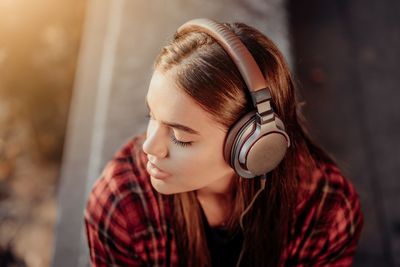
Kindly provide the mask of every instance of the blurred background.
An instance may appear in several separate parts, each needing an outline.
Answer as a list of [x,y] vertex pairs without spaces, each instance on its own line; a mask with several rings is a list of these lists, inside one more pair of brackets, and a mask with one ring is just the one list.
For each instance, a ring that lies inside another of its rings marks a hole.
[[40,0],[31,1],[15,0],[0,0],[0,266],[49,266],[54,236],[53,228],[56,221],[56,196],[68,115],[73,84],[85,10],[85,1],[62,1]]
[[365,219],[364,228],[353,266],[400,266],[400,181],[397,176],[400,171],[400,117],[399,92],[400,69],[397,65],[400,58],[400,2],[396,0],[376,1],[369,0],[337,1],[254,0],[216,1],[172,0],[167,3],[160,0],[144,1],[103,0],[99,1],[0,0],[0,266],[58,267],[88,266],[88,257],[83,225],[83,210],[87,195],[106,162],[125,141],[144,130],[146,125],[144,99],[151,74],[151,62],[179,25],[192,18],[208,17],[227,22],[241,21],[259,29],[273,39],[288,60],[298,84],[298,93],[304,103],[304,110],[313,138],[335,157],[344,173],[355,186],[360,196]]

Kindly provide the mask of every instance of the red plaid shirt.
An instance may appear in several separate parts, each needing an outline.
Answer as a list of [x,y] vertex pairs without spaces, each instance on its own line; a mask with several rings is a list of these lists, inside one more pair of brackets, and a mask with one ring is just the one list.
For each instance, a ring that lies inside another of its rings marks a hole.
[[[177,266],[179,254],[177,250],[175,235],[169,220],[171,213],[171,196],[160,194],[152,188],[146,168],[147,158],[142,149],[143,136],[136,136],[120,149],[106,166],[101,175],[94,185],[89,196],[84,213],[85,227],[92,266]],[[353,258],[363,225],[363,217],[358,196],[351,183],[343,177],[336,166],[330,164],[326,164],[317,169],[311,179],[300,179],[299,198],[296,209],[296,220],[292,229],[292,238],[285,249],[283,258],[285,266],[351,266]]]

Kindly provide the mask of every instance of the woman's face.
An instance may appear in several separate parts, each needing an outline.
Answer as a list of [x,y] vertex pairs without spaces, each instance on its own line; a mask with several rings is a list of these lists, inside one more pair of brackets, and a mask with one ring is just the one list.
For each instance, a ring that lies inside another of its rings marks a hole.
[[[143,151],[147,154],[148,160],[155,164],[159,169],[171,175],[161,180],[152,175],[152,171],[148,169],[152,186],[159,192],[163,194],[171,194],[196,190],[200,192],[222,194],[229,192],[229,187],[235,174],[234,170],[223,160],[223,147],[226,131],[212,119],[210,115],[174,84],[173,74],[164,74],[156,70],[151,79],[148,92],[146,97],[150,116],[147,130],[146,139],[143,145]],[[184,125],[180,127],[172,124]]]

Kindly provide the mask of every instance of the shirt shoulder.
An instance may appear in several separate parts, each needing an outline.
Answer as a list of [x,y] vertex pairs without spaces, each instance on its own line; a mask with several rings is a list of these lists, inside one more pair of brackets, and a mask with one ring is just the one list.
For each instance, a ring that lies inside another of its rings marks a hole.
[[292,238],[291,250],[292,258],[295,262],[313,263],[317,266],[319,264],[325,266],[351,266],[352,262],[352,257],[356,249],[363,225],[363,216],[361,209],[359,196],[352,182],[346,178],[335,164],[331,163],[319,163],[317,168],[313,171],[311,177],[300,177],[299,182],[299,196],[295,214],[296,218],[291,232]]
[[[126,251],[130,249],[137,254],[124,257],[131,258],[135,255],[143,261],[153,261],[150,254],[146,252],[147,242],[153,241],[158,242],[166,235],[165,231],[170,210],[169,198],[158,193],[152,186],[146,169],[147,157],[142,148],[144,138],[143,134],[131,138],[117,150],[108,162],[92,187],[87,200],[84,215],[91,254],[93,261],[100,256],[98,247],[104,247],[108,241],[114,244],[108,247],[121,248]],[[109,257],[106,252],[103,257]]]
[[[334,163],[319,163],[317,169],[314,170],[311,177],[304,177],[300,178],[298,195],[297,213],[311,213],[316,216],[310,217],[316,220],[318,217],[318,226],[323,226],[324,220],[332,220],[332,217],[344,216],[351,223],[356,223],[357,219],[353,213],[359,211],[361,207],[360,206],[359,196],[352,182],[342,174],[341,170]],[[346,212],[345,216],[339,212]],[[353,232],[353,228],[349,228],[350,232]]]
[[146,154],[142,151],[142,146],[144,139],[144,135],[138,135],[131,138],[118,149],[106,164],[99,178],[93,186],[94,189],[99,186],[98,184],[107,185],[109,192],[121,195],[128,192],[141,194],[144,192],[148,192],[152,191],[152,188],[148,178],[148,174],[146,169],[147,159]]
[[136,228],[140,227],[144,219],[152,219],[159,220],[161,213],[166,212],[160,205],[165,206],[168,198],[157,192],[152,186],[150,182],[149,175],[146,169],[147,157],[142,148],[144,140],[144,134],[133,137],[120,147],[114,154],[111,160],[107,163],[99,177],[93,185],[89,195],[86,209],[91,210],[95,208],[91,206],[100,204],[107,208],[118,200],[120,205],[124,210],[124,216],[128,222]]

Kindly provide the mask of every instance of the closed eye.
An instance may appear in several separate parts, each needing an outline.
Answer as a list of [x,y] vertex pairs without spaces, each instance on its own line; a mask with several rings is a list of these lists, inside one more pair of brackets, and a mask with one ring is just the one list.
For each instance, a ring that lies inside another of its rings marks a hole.
[[[173,142],[175,144],[182,147],[186,147],[192,145],[193,142],[184,142],[177,139],[176,138],[172,132],[171,137],[171,139]],[[152,118],[150,114],[149,113],[145,116],[150,120],[152,120]]]

